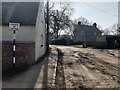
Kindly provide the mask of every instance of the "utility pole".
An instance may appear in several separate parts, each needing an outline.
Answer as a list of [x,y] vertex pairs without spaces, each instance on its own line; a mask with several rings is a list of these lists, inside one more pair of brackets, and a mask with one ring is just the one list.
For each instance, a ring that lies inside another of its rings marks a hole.
[[46,16],[47,20],[47,35],[46,39],[47,37],[47,43],[46,41],[47,46],[46,44],[47,48],[47,53],[49,53],[49,0],[47,0],[47,18]]

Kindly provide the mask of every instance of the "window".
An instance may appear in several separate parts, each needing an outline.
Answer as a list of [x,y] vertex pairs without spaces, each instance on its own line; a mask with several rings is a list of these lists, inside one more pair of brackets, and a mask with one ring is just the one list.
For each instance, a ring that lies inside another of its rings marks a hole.
[[41,47],[43,47],[43,35],[41,35]]

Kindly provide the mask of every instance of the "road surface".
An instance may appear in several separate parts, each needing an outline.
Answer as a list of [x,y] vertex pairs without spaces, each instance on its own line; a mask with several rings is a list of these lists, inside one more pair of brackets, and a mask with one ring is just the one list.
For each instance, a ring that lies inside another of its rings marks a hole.
[[120,87],[120,77],[119,72],[120,68],[119,61],[119,55],[118,50],[110,50],[98,49],[82,48],[78,48],[71,46],[60,46],[50,45],[51,50],[51,53],[38,63],[29,68],[25,71],[18,73],[15,75],[11,76],[3,77],[3,88],[40,88],[38,89],[43,88],[116,88]]
[[62,58],[63,66],[64,67],[62,71],[64,71],[64,75],[65,79],[66,88],[118,88],[120,85],[120,78],[119,74],[120,66],[118,64],[119,59],[118,50],[104,50],[98,49],[82,48],[78,48],[71,46],[53,46],[59,49],[63,54]]

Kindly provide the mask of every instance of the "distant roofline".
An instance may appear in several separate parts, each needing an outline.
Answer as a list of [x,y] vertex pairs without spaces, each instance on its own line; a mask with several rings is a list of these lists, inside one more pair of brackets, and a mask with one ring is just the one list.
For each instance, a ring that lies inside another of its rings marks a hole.
[[[89,25],[81,24],[80,26],[83,26],[94,27],[93,25]],[[78,26],[80,25],[76,25]]]
[[[95,28],[94,26],[90,25],[81,24],[81,25],[77,25],[77,26],[74,31],[76,30],[78,26],[80,27],[83,26],[92,27],[90,28],[94,27]],[[98,29],[102,34],[102,31],[96,27],[96,29]]]

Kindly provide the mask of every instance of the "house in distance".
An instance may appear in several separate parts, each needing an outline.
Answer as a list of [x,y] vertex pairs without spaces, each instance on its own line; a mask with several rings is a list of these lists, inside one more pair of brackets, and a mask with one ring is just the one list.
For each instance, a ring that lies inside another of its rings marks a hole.
[[73,32],[73,42],[75,43],[79,43],[84,45],[85,46],[91,44],[95,42],[97,36],[101,36],[102,34],[102,32],[97,28],[97,24],[95,23],[94,22],[93,26],[86,25],[82,25],[81,22],[78,22],[78,24],[74,31]]

